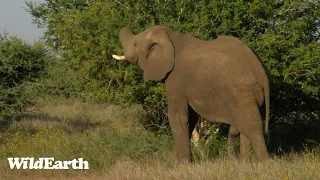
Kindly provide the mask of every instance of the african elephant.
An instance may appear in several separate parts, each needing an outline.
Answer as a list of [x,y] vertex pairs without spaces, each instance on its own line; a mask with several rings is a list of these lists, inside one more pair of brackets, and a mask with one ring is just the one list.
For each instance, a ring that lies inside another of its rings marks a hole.
[[[191,160],[190,138],[193,130],[198,121],[199,115],[207,120],[225,123],[230,125],[240,132],[240,137],[241,145],[251,144],[259,160],[267,159],[268,154],[264,137],[264,133],[268,133],[269,111],[269,82],[267,74],[262,63],[252,50],[244,43],[235,37],[227,36],[219,36],[217,39],[208,41],[199,39],[187,34],[177,32],[166,26],[153,26],[136,35],[133,34],[130,28],[126,27],[122,28],[119,33],[119,39],[124,51],[124,56],[112,55],[115,59],[138,63],[143,70],[143,77],[145,81],[164,81],[167,92],[169,125],[172,131],[175,143],[175,149],[176,157],[180,160]],[[266,116],[264,131],[261,115],[259,110],[263,104],[265,104]]]

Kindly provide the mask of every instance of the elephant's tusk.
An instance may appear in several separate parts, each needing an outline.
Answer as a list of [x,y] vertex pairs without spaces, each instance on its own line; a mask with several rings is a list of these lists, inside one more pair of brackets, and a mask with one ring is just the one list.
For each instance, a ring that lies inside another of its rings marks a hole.
[[124,55],[120,56],[116,55],[112,55],[113,58],[119,60],[125,60],[125,56]]

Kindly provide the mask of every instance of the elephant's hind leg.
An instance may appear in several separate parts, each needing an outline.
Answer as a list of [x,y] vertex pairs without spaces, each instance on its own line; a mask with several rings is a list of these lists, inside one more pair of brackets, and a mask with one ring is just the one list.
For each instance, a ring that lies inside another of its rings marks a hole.
[[268,158],[268,154],[267,149],[265,142],[263,128],[262,122],[260,114],[258,107],[253,107],[250,109],[251,108],[247,108],[240,114],[239,114],[237,122],[237,128],[240,132],[240,136],[241,146],[243,146],[242,153],[244,157],[245,155],[243,154],[249,153],[246,151],[250,151],[248,147],[250,147],[249,144],[251,141],[251,144],[259,160],[263,160]]
[[[236,138],[239,133],[239,132],[234,126],[230,126],[228,136],[227,144],[228,150],[228,154],[232,157],[236,157],[237,154],[236,149]],[[240,133],[240,159],[245,160],[247,160],[250,154],[252,148],[250,140],[242,133]]]
[[251,150],[252,150],[252,148],[250,140],[242,133],[240,133],[240,156],[241,160],[247,160],[249,158]]
[[227,146],[228,154],[232,157],[236,157],[236,141],[237,135],[239,132],[234,126],[230,126],[229,129],[227,142]]

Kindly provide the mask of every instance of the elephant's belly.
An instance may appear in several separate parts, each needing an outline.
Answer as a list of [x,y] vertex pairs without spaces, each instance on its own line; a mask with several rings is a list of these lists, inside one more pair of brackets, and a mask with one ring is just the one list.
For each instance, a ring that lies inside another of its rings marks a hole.
[[[207,78],[201,78],[198,76],[189,76],[187,81],[184,82],[184,92],[188,100],[189,105],[203,118],[207,120],[225,123],[232,125],[236,118],[239,114],[241,110],[239,108],[256,105],[256,101],[257,101],[255,93],[257,88],[255,84],[250,81],[244,83],[244,81],[239,82],[227,81],[208,81]],[[216,79],[213,76],[212,79]]]
[[213,101],[214,100],[210,101],[209,99],[193,99],[189,100],[189,105],[203,118],[210,121],[215,122],[220,122],[228,124],[230,124],[230,113],[233,113],[230,111],[230,107],[229,107],[222,102],[221,103]]

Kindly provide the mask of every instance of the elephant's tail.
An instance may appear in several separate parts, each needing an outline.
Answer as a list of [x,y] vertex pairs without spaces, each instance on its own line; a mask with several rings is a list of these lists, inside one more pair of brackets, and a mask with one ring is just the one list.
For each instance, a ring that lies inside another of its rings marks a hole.
[[265,103],[265,114],[266,112],[265,119],[265,131],[266,141],[268,144],[269,140],[269,121],[270,105],[270,96],[269,81],[267,80],[264,85],[264,89]]

